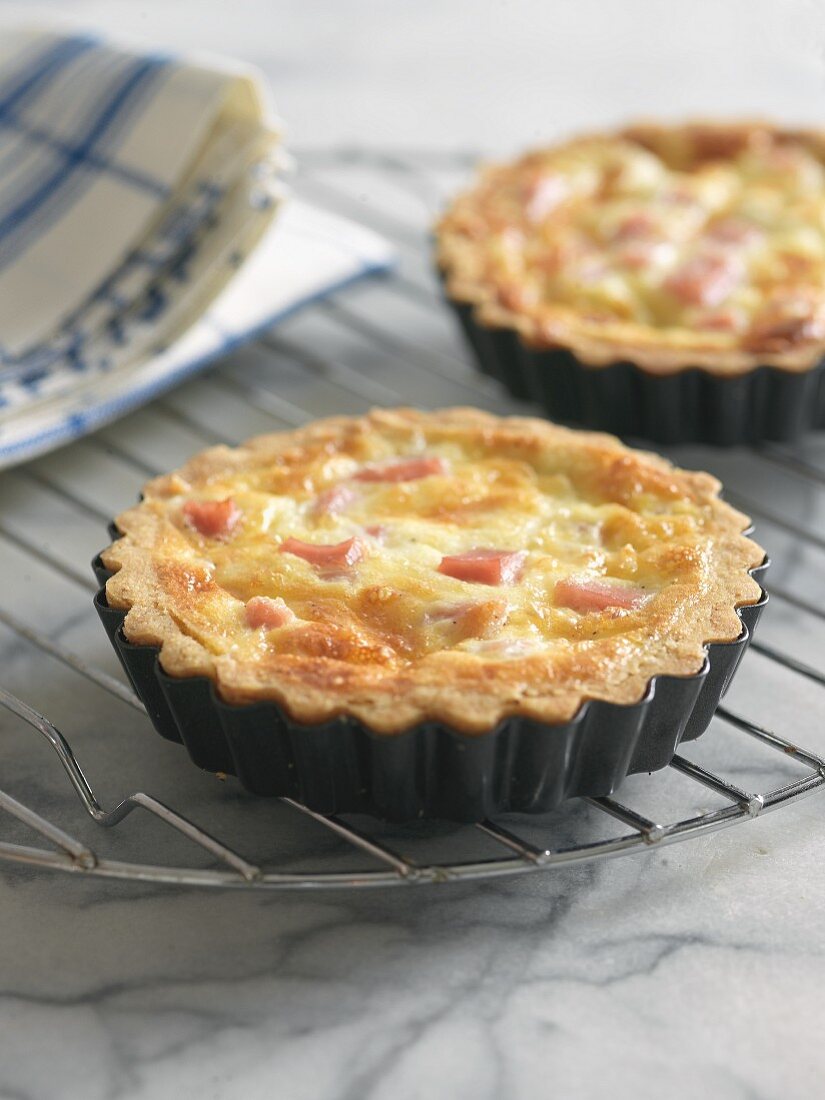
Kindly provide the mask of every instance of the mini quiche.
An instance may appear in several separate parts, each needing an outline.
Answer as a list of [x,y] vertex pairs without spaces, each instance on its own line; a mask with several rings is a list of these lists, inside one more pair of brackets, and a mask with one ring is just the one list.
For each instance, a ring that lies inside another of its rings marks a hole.
[[[540,777],[550,783],[541,752],[557,752],[589,727],[582,717],[601,700],[606,759],[618,753],[626,774],[639,741],[642,767],[659,758],[642,736],[670,739],[666,765],[702,691],[709,648],[724,654],[701,718],[705,726],[748,635],[746,614],[758,611],[764,594],[751,572],[762,565],[765,553],[743,533],[749,521],[718,498],[719,484],[709,475],[680,470],[654,455],[630,450],[609,436],[579,433],[534,419],[496,417],[467,408],[428,413],[402,409],[321,421],[292,432],[259,437],[236,449],[213,448],[146,486],[141,502],[115,521],[120,537],[101,555],[107,581],[101,611],[117,618],[121,655],[159,647],[159,676],[174,711],[176,686],[195,679],[204,685],[215,709],[183,702],[174,716],[187,746],[210,721],[228,734],[225,750],[210,761],[213,769],[249,775],[251,788],[305,796],[313,780],[295,766],[319,729],[338,728],[336,752],[356,734],[409,753],[410,735],[421,736],[422,754],[435,731],[469,750],[496,735],[531,739],[532,807],[548,808],[534,788]],[[459,817],[490,812],[489,791],[498,790],[494,809],[524,807],[491,778],[461,779],[474,808]],[[365,808],[362,796],[376,775],[362,747],[354,750],[358,798],[333,801],[336,809]],[[257,754],[287,736],[274,765],[239,763],[244,736]],[[412,755],[400,773],[413,785],[423,771]],[[328,745],[311,769],[329,770],[337,756]],[[651,682],[659,683],[668,714],[655,710]],[[589,769],[567,746],[565,768]],[[558,781],[552,801],[579,792]],[[496,752],[484,766],[513,765]],[[140,693],[142,675],[123,658]],[[595,785],[611,789],[618,779],[612,774]],[[231,726],[244,713],[243,736]],[[392,803],[380,812],[398,816]]]
[[665,126],[638,124],[614,133],[586,136],[484,170],[474,186],[455,200],[437,227],[438,261],[446,287],[486,371],[508,383],[516,395],[537,398],[558,418],[669,441],[700,439],[722,443],[795,438],[803,428],[825,425],[825,386],[820,384],[825,343],[825,134],[777,129],[762,122]]

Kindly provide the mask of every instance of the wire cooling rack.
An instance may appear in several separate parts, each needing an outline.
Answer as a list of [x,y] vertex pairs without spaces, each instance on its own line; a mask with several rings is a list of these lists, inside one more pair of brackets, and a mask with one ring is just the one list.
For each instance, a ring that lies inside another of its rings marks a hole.
[[[729,499],[756,518],[759,535],[775,562],[768,582],[773,598],[731,693],[705,737],[687,747],[664,772],[630,778],[614,798],[581,799],[552,814],[487,821],[469,827],[426,822],[395,828],[361,818],[320,815],[289,799],[263,800],[247,796],[234,784],[196,771],[176,748],[147,733],[148,719],[113,661],[90,604],[95,584],[84,565],[105,542],[105,522],[134,499],[142,481],[183,461],[193,450],[338,412],[355,413],[375,404],[475,404],[497,411],[527,411],[474,373],[451,322],[441,309],[430,267],[427,228],[442,201],[466,176],[472,157],[428,152],[401,155],[352,150],[300,156],[296,191],[382,230],[399,247],[399,267],[390,277],[351,288],[308,309],[196,380],[108,430],[0,477],[0,649],[5,687],[0,688],[0,861],[95,876],[204,887],[295,888],[378,886],[485,878],[660,847],[754,818],[825,788],[825,675],[819,665],[825,648],[825,441],[815,436],[794,450],[776,447],[725,452],[682,448],[672,454],[679,463],[710,468],[724,479]],[[100,778],[95,785],[117,792],[106,799],[93,791],[68,740]],[[61,714],[62,733],[43,714]],[[61,765],[39,751],[44,739]]]

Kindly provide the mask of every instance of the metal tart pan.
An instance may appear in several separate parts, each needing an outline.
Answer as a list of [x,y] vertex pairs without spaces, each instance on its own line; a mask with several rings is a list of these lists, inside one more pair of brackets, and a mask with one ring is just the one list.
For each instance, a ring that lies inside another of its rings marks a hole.
[[480,371],[500,382],[515,398],[537,404],[550,419],[626,437],[635,437],[666,445],[700,443],[727,446],[772,442],[792,443],[811,430],[825,427],[825,360],[807,371],[792,372],[764,365],[735,376],[716,375],[700,368],[689,368],[667,375],[654,374],[630,362],[618,362],[605,366],[593,366],[580,361],[570,349],[559,347],[544,349],[529,347],[514,329],[489,327],[479,322],[472,304],[447,298],[448,304],[455,314],[471,348]]
[[[122,630],[126,612],[108,606],[104,585],[111,574],[97,556],[92,565],[101,587],[94,600],[98,615],[132,685],[157,730],[166,739],[182,744],[198,768],[235,775],[247,790],[257,795],[290,797],[321,813],[363,813],[394,822],[433,818],[469,823],[507,812],[544,813],[573,797],[609,795],[632,773],[653,771],[668,766],[681,742],[696,739],[705,731],[745,652],[768,597],[764,590],[758,603],[738,608],[743,630],[735,642],[707,644],[705,661],[697,674],[681,677],[665,675],[653,677],[642,700],[633,705],[587,700],[569,723],[551,725],[515,716],[506,718],[486,734],[466,734],[437,722],[424,722],[398,734],[379,734],[355,718],[341,716],[315,726],[297,723],[275,702],[238,705],[222,700],[209,677],[172,677],[161,668],[158,647],[130,644]],[[750,573],[760,581],[769,564],[767,559]]]

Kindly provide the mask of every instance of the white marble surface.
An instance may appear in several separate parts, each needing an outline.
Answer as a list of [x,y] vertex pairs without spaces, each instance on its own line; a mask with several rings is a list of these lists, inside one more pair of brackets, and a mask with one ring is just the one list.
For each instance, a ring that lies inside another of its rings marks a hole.
[[[824,803],[819,797],[723,833],[657,852],[487,884],[293,896],[193,891],[70,878],[0,865],[0,1099],[275,1098],[279,1100],[508,1100],[708,1096],[720,1100],[807,1100],[822,1094],[825,961]],[[84,0],[69,5],[31,2],[17,12],[68,16],[170,45],[230,50],[267,68],[297,145],[320,148],[335,144],[506,149],[570,126],[655,110],[759,110],[801,119],[816,118],[825,86],[825,23],[817,3],[511,3],[309,4],[236,1],[232,4]],[[83,574],[101,539],[101,520],[132,498],[144,475],[127,456],[168,466],[199,446],[209,429],[240,437],[272,426],[267,408],[235,407],[224,384],[234,368],[265,385],[266,371],[250,351],[209,380],[87,443],[0,480],[0,609],[34,617],[74,652],[115,671],[81,581],[55,574],[13,543],[22,536]],[[203,822],[233,800],[145,729],[145,719],[91,688],[1,627],[3,681],[60,720],[108,801],[133,780],[171,798],[182,791]],[[823,688],[751,653],[730,704],[824,752]],[[825,536],[825,494],[752,454],[683,453],[683,461],[710,462],[741,494],[769,491],[771,510]],[[58,812],[72,805],[44,747],[34,751],[17,726],[0,723],[0,760],[9,791]],[[823,597],[823,552],[767,520],[759,527],[777,562],[775,580],[803,597]],[[763,639],[822,669],[822,622],[777,600],[765,622]],[[366,353],[333,314],[287,325],[287,338],[340,360]],[[349,185],[350,206],[424,229],[424,212],[408,194],[375,191],[355,173]],[[380,383],[427,401],[424,385],[389,356]],[[323,375],[312,389],[313,413],[342,407],[335,375]],[[296,400],[304,383],[284,356],[276,401]],[[435,319],[428,339],[441,355],[455,337]],[[379,301],[378,290],[345,299],[355,315]],[[124,823],[124,847],[143,845],[137,823]],[[411,303],[403,314],[410,338],[422,329]],[[444,400],[460,400],[465,383],[444,383]],[[805,458],[823,466],[823,444],[814,439]],[[175,856],[149,831],[152,857]],[[61,484],[81,500],[76,508],[54,495]],[[405,253],[405,272],[417,279],[416,259]],[[324,173],[307,183],[323,194]]]
[[3,972],[0,1002],[0,1095],[7,1097],[226,1097],[357,1100],[527,1100],[534,1097],[618,1097],[813,1098],[821,1094],[823,957],[821,852],[823,808],[811,801],[787,815],[658,855],[626,859],[509,883],[311,898],[146,893],[139,888],[33,878],[7,882],[3,892]]

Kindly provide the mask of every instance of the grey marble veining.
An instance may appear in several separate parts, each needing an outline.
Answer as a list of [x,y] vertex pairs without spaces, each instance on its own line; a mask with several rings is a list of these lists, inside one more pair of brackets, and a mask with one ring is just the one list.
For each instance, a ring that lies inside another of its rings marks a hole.
[[[0,1100],[509,1100],[672,1097],[720,1100],[810,1100],[822,1095],[825,952],[824,802],[820,796],[721,833],[658,851],[486,883],[301,894],[222,892],[81,878],[0,864]],[[266,68],[296,146],[320,151],[296,177],[296,189],[391,234],[399,249],[399,283],[357,287],[281,326],[268,343],[237,352],[208,375],[84,443],[0,477],[0,663],[3,683],[59,722],[106,806],[141,786],[212,826],[243,852],[271,850],[298,866],[312,847],[321,863],[339,858],[335,838],[295,827],[284,806],[250,808],[236,786],[193,770],[180,749],[155,737],[142,714],[38,650],[2,621],[2,613],[24,619],[91,665],[123,680],[90,605],[89,557],[106,541],[105,519],[132,501],[143,480],[220,437],[237,440],[299,419],[397,401],[513,407],[471,371],[450,320],[438,310],[424,241],[435,210],[465,174],[454,162],[408,154],[404,182],[355,164],[343,174],[320,155],[332,145],[506,151],[567,129],[649,112],[761,111],[803,120],[818,118],[825,81],[825,33],[817,3],[633,3],[538,2],[307,3],[236,0],[230,12],[215,0],[80,0],[70,5],[32,0],[24,6],[0,2],[0,16],[66,17],[170,47],[231,51]],[[810,605],[825,604],[825,437],[815,436],[797,450],[814,472],[804,477],[772,455],[682,448],[677,461],[713,469],[739,498],[758,507],[757,534],[774,559],[775,598],[759,631],[764,650],[749,653],[727,704],[823,754],[825,747],[824,624]],[[148,819],[129,818],[110,836],[85,819],[46,745],[0,715],[0,773],[3,788],[66,824],[80,839],[124,859],[206,863],[204,857]],[[766,751],[739,759],[716,727],[689,754],[752,789],[796,777],[793,764]],[[641,777],[627,784],[627,798],[651,814],[667,812],[679,784],[653,788]],[[1,838],[33,844],[24,826],[2,817]],[[770,652],[786,653],[808,669],[791,673]]]
[[368,1098],[436,1096],[497,1100],[501,1097],[626,1095],[647,1096],[814,1097],[821,1072],[819,995],[825,974],[815,888],[797,869],[818,862],[821,811],[811,802],[795,812],[793,823],[764,819],[743,830],[660,855],[572,869],[521,882],[320,898],[182,895],[13,875],[4,892],[4,926],[18,930],[2,970],[0,1059],[3,1096],[261,1096]]

